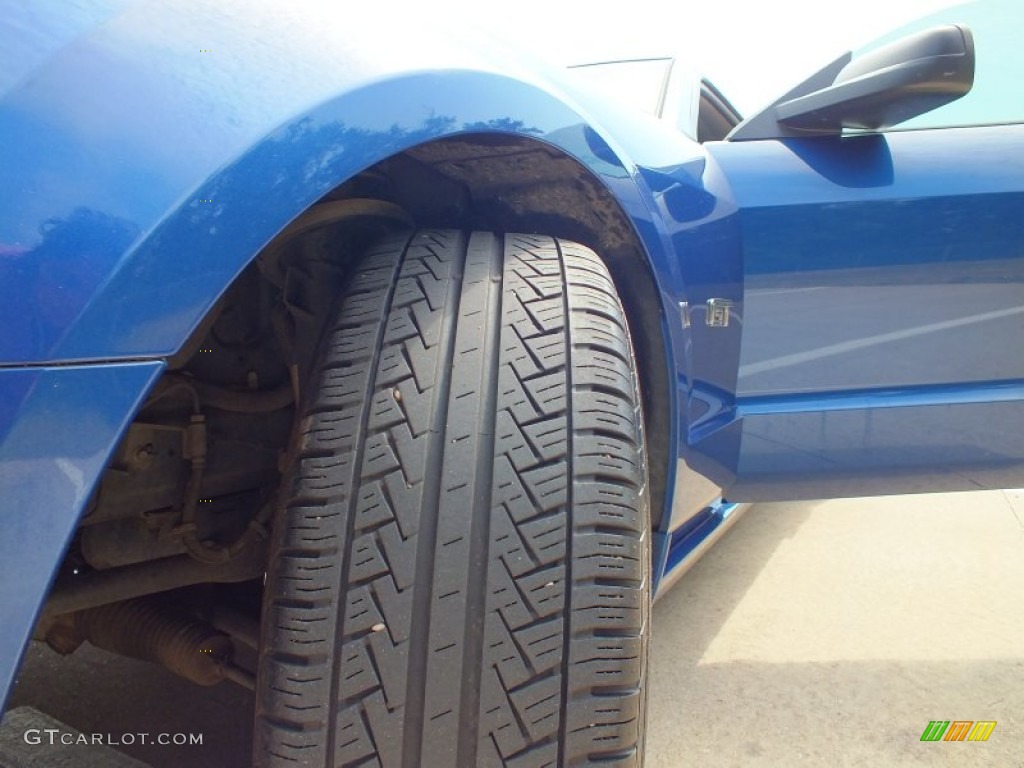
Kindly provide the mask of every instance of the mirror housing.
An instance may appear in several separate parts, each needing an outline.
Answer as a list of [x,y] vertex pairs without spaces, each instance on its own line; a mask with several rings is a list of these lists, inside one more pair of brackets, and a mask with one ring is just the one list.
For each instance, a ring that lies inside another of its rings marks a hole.
[[969,29],[961,25],[946,25],[903,38],[854,60],[851,53],[845,54],[763,110],[739,125],[728,135],[727,140],[736,141],[816,135],[840,135],[844,128],[879,130],[895,125],[958,99],[970,91],[974,80],[975,58],[973,38]]

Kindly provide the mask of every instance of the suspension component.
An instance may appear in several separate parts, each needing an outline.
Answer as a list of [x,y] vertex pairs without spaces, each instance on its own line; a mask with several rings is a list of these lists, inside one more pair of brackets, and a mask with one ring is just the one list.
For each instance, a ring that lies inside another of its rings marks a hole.
[[236,583],[260,578],[265,571],[266,549],[262,545],[248,549],[238,557],[217,565],[200,563],[188,555],[183,555],[101,571],[80,574],[58,581],[43,609],[42,620],[52,619],[58,616],[121,601],[201,583]]
[[136,599],[90,609],[74,614],[72,624],[77,637],[105,650],[137,659],[156,662],[178,675],[200,685],[211,686],[224,680],[245,676],[232,663],[234,647],[230,637],[168,603],[152,599]]
[[220,564],[236,558],[241,552],[267,538],[268,534],[267,526],[273,511],[272,502],[264,503],[257,514],[240,536],[229,544],[200,540],[198,533],[199,527],[197,518],[200,493],[206,466],[207,452],[207,436],[205,418],[201,413],[191,416],[191,422],[185,433],[185,456],[191,463],[191,473],[186,487],[184,504],[182,508],[180,524],[171,531],[179,537],[190,556],[204,563]]

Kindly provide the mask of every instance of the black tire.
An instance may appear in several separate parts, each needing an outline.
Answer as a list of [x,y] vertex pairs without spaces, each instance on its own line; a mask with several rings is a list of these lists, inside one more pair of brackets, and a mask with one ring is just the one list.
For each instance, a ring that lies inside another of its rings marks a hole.
[[315,387],[306,402],[287,494],[275,523],[273,552],[267,578],[257,700],[255,763],[266,768],[302,766],[638,766],[642,764],[650,574],[649,504],[635,366],[623,311],[604,264],[584,246],[540,236],[428,231],[386,240],[362,260],[324,336]]

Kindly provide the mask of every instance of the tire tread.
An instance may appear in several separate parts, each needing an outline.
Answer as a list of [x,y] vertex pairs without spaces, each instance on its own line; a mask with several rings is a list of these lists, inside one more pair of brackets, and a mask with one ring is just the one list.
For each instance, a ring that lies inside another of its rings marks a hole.
[[604,263],[584,246],[547,237],[432,230],[396,237],[376,245],[361,262],[323,339],[316,389],[304,407],[289,490],[274,523],[274,558],[268,572],[257,706],[256,764],[261,766],[378,767],[641,765],[650,572],[645,460],[635,371],[625,316]]

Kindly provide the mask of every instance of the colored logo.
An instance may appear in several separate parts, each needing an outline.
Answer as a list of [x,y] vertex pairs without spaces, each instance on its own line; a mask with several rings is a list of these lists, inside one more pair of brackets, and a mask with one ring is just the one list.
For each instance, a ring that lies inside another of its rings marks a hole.
[[987,741],[998,721],[930,721],[919,740],[924,741]]

